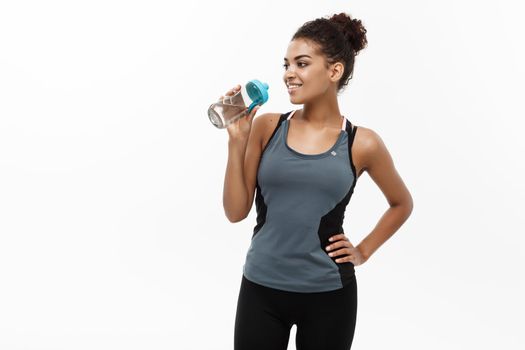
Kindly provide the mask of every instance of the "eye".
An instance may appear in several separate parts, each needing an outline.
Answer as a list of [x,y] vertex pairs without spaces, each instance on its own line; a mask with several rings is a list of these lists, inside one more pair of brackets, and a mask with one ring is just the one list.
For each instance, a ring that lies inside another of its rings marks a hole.
[[[307,64],[303,62],[300,62],[297,64],[301,67],[305,67]],[[283,66],[286,70],[288,66],[289,65],[285,63],[284,65],[283,63]]]

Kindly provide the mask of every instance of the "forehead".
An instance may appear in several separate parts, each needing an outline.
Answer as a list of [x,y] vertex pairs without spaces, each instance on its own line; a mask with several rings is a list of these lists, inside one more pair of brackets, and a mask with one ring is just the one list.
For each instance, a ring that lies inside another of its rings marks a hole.
[[313,58],[319,56],[317,46],[311,41],[299,38],[291,41],[288,46],[284,59],[289,61],[294,60],[297,56],[302,55],[307,55]]

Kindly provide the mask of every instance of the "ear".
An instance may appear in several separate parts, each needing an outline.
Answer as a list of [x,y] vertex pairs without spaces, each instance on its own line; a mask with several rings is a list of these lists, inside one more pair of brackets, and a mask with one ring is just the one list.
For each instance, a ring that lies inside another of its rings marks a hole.
[[330,68],[330,80],[334,82],[337,82],[342,76],[344,72],[344,66],[341,62],[337,62],[333,64],[332,64]]

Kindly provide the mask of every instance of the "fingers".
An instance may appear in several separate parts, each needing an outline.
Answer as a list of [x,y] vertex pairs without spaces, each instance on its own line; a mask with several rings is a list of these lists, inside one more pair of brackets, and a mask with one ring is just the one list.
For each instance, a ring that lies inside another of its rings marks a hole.
[[[240,89],[241,87],[238,83],[236,86],[231,89],[227,91],[225,95],[227,96],[231,96],[238,92]],[[223,95],[218,99],[222,100],[225,96]]]
[[250,113],[251,116],[254,116],[260,108],[260,105],[258,105],[254,107]]
[[235,93],[239,91],[240,87],[240,85],[236,85],[235,87],[229,90],[228,89],[227,95],[230,96],[234,95]]
[[343,240],[327,246],[325,249],[327,250],[325,251],[334,251],[335,249],[342,248],[355,248],[347,241],[345,241]]
[[344,248],[332,252],[327,254],[331,257],[334,258],[336,263],[352,262],[354,265],[361,264],[360,260],[356,260],[359,256],[358,252],[356,252],[355,248]]
[[352,249],[347,248],[344,248],[327,254],[332,258],[334,258],[336,263],[338,263],[351,262],[355,264],[354,260],[355,256],[352,253]]
[[339,240],[344,240],[349,241],[348,237],[346,237],[344,233],[342,233],[330,237],[329,240],[331,242],[333,242]]
[[240,85],[236,85],[236,86],[229,90],[228,91],[226,94],[227,96],[231,96],[238,92],[240,89]]
[[355,266],[355,264],[352,258],[354,257],[350,256],[344,256],[346,257],[339,258],[334,261],[338,263],[350,262],[354,263]]
[[342,239],[344,239],[348,240],[348,238],[343,234],[345,233],[342,233],[334,235],[329,238],[329,241],[334,241]]
[[258,110],[259,110],[260,106],[258,105],[256,106],[252,109],[247,117],[247,118],[249,121],[253,120],[254,117]]
[[352,259],[354,258],[353,252],[355,248],[343,232],[330,237],[328,241],[334,242],[326,247],[326,252],[327,250],[329,257],[336,258],[335,261],[337,263],[351,262],[355,264]]
[[342,255],[347,255],[351,254],[351,249],[347,248],[343,248],[335,251],[330,252],[327,254],[331,257],[334,257]]
[[[354,248],[354,246],[344,234],[340,234],[333,236],[328,240],[335,243],[329,244],[326,248],[327,251],[342,247]],[[338,241],[334,242],[337,239],[339,239]]]

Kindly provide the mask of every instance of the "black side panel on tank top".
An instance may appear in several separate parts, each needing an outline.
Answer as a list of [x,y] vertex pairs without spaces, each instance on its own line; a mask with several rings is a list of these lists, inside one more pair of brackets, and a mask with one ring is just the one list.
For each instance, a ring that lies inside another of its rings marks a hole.
[[[264,201],[259,184],[256,178],[256,195],[255,202],[257,215],[256,220],[256,225],[253,230],[252,240],[255,235],[263,226],[266,220],[267,207]],[[261,157],[264,152],[276,133],[282,123],[288,116],[292,111],[284,114],[281,114],[278,122],[273,132],[261,153]]]
[[[321,218],[320,224],[318,230],[318,235],[321,242],[328,242],[328,238],[337,232],[344,233],[344,229],[341,222],[344,220],[344,216],[345,210],[352,196],[357,180],[357,176],[352,158],[351,149],[357,127],[352,128],[352,125],[347,119],[346,130],[349,136],[348,143],[348,148],[349,160],[354,177],[354,180],[351,187],[343,200],[339,203],[329,212]],[[342,285],[345,286],[350,282],[355,274],[354,264],[351,262],[347,262],[343,263],[336,263],[338,267],[341,278]],[[340,256],[332,257],[334,261]]]

